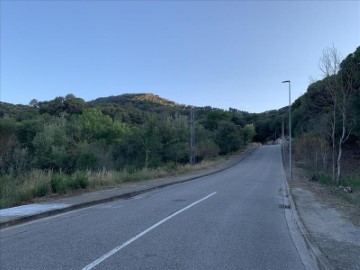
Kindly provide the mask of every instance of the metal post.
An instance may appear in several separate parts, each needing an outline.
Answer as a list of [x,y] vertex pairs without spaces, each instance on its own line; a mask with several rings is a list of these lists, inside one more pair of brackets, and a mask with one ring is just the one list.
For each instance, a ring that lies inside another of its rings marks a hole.
[[194,107],[192,107],[190,111],[190,164],[193,165],[195,164],[195,114]]
[[284,83],[289,83],[289,168],[290,182],[292,179],[292,141],[291,118],[291,81],[289,80],[281,82]]

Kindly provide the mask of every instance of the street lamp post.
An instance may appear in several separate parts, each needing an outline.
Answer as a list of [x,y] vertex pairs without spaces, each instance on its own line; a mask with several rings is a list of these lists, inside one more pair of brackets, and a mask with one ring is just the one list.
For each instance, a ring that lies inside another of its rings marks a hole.
[[289,85],[289,168],[290,182],[292,179],[292,144],[291,121],[291,82],[290,80],[287,80],[282,82],[283,83],[288,83]]

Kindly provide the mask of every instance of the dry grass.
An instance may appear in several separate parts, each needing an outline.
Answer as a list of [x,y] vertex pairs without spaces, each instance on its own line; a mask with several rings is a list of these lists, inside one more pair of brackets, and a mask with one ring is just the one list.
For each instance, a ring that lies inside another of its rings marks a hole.
[[154,169],[131,170],[127,169],[120,171],[103,170],[99,171],[76,172],[72,175],[68,175],[58,172],[36,170],[16,176],[7,175],[0,177],[0,209],[11,207],[27,203],[34,199],[54,194],[63,194],[73,190],[81,189],[94,190],[102,188],[115,187],[123,183],[141,181],[172,176],[194,171],[211,168],[226,161],[226,157],[219,157],[218,159],[203,161],[195,165],[171,163],[166,164],[162,167]]

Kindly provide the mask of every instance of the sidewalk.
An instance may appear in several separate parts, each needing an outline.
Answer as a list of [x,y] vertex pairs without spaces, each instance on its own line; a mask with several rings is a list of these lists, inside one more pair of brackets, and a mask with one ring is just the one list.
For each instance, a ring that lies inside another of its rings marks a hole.
[[257,146],[253,146],[234,156],[224,163],[209,169],[196,171],[177,176],[125,184],[124,183],[121,187],[84,193],[80,195],[66,197],[47,201],[43,203],[37,203],[0,210],[0,228],[4,228],[10,226],[41,218],[66,212],[73,210],[82,208],[123,198],[129,198],[148,191],[163,188],[167,186],[192,180],[219,172],[227,169],[235,165],[249,155],[259,147]]

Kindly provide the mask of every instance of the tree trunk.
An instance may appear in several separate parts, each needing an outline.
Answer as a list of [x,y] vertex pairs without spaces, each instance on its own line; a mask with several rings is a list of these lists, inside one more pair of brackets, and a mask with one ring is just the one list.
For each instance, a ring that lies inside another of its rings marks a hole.
[[337,168],[336,181],[336,185],[339,185],[340,184],[341,168],[341,163],[342,149],[342,145],[341,147],[342,143],[340,138],[339,146],[339,150],[337,160]]
[[346,130],[346,125],[345,127],[346,121],[346,117],[345,113],[343,113],[342,120],[342,133],[339,140],[338,154],[337,161],[337,169],[336,180],[336,184],[338,185],[340,184],[341,168],[342,147],[343,144],[346,139],[345,140]]

